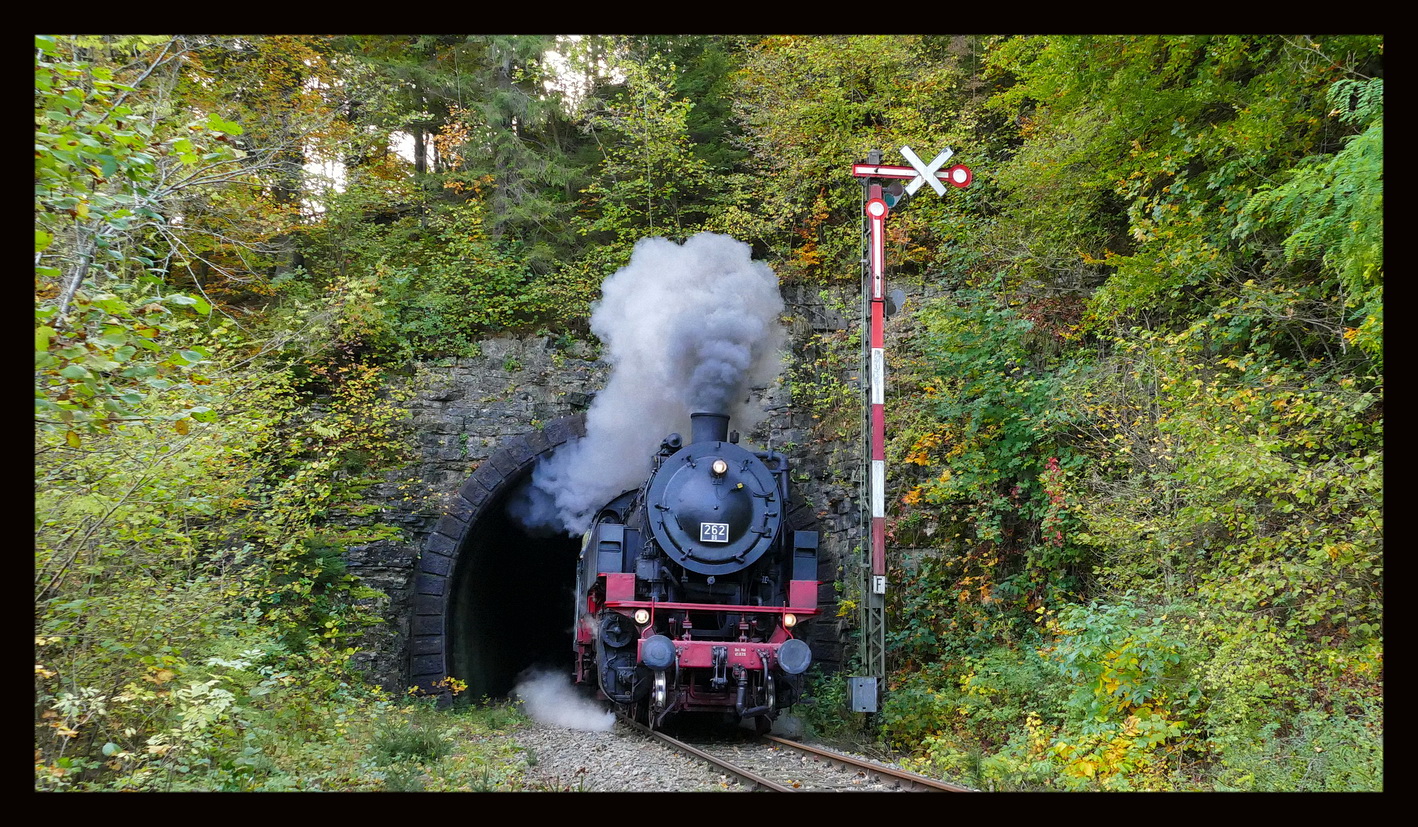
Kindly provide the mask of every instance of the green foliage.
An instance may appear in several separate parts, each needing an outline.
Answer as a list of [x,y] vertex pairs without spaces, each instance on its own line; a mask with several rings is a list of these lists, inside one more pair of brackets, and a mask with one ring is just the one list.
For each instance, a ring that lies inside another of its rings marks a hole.
[[1291,227],[1282,244],[1287,261],[1318,260],[1338,277],[1345,309],[1354,313],[1356,325],[1345,327],[1343,338],[1370,353],[1382,370],[1383,156],[1382,78],[1365,81],[1339,80],[1328,89],[1332,115],[1365,131],[1348,139],[1344,149],[1330,158],[1303,164],[1292,171],[1290,181],[1278,187],[1261,189],[1246,203],[1242,223],[1235,232],[1241,235],[1270,217]]
[[1375,38],[1186,36],[1047,36],[1010,40],[996,48],[990,68],[1018,79],[991,102],[1018,119],[1024,144],[1000,175],[1018,202],[1010,206],[1007,249],[1017,248],[1020,235],[1035,253],[1020,260],[1025,275],[1053,283],[1059,273],[1070,273],[1068,285],[1102,286],[1090,300],[1099,321],[1135,314],[1187,313],[1189,296],[1208,293],[1214,281],[1254,252],[1232,244],[1232,231],[1251,194],[1336,135],[1325,125],[1327,88],[1349,68],[1325,53],[1345,53],[1350,65],[1368,72],[1382,49]]
[[540,297],[532,275],[507,246],[490,242],[484,234],[482,210],[477,204],[467,204],[438,213],[431,224],[432,233],[425,245],[427,252],[417,272],[401,277],[379,279],[389,285],[400,310],[399,331],[421,352],[457,352],[468,347],[488,331],[507,330],[534,319]]
[[844,332],[813,334],[802,346],[802,356],[788,364],[786,384],[790,389],[794,406],[808,414],[813,421],[813,430],[824,437],[842,439],[859,429],[861,408],[860,392],[850,380],[859,372],[859,343]]
[[1057,716],[1057,700],[1050,697],[1049,686],[1054,671],[1033,651],[996,647],[976,656],[963,657],[947,667],[941,662],[904,677],[901,683],[893,687],[883,711],[883,734],[896,743],[909,744],[945,734],[966,737],[981,745],[998,745],[1007,739],[1014,724],[1031,714],[1047,713],[1051,719]]
[[650,54],[659,55],[676,68],[672,98],[693,102],[693,107],[686,114],[685,125],[695,153],[716,173],[729,173],[740,168],[749,153],[741,147],[741,129],[732,112],[734,91],[733,76],[743,50],[754,39],[741,35],[645,35],[624,39],[627,56],[642,64]]
[[1060,417],[1058,400],[1067,385],[1067,372],[1030,339],[1037,325],[1008,304],[996,289],[969,289],[927,304],[914,318],[919,327],[910,345],[920,353],[905,370],[892,371],[897,388],[913,388],[892,400],[896,409],[912,417],[888,445],[888,460],[905,492],[890,531],[896,542],[936,549],[917,566],[903,566],[895,576],[901,584],[894,598],[898,619],[889,626],[892,647],[901,663],[925,663],[942,651],[977,654],[1006,641],[1020,641],[1030,636],[1035,608],[1064,598],[1077,584],[1078,567],[1088,550],[1074,537],[1077,521],[1064,482],[1081,461],[1061,440],[1065,423]]
[[152,403],[159,395],[188,404],[161,413],[185,434],[193,417],[209,419],[203,371],[213,355],[207,344],[194,340],[188,331],[207,324],[213,307],[206,298],[172,290],[164,278],[171,260],[183,254],[165,216],[184,189],[232,181],[211,171],[237,160],[228,143],[242,128],[212,113],[179,126],[170,118],[154,127],[153,112],[165,105],[134,84],[160,68],[176,43],[167,42],[149,67],[142,61],[120,68],[65,57],[74,47],[50,35],[35,37],[35,265],[35,407],[37,424],[43,431],[60,431],[71,448],[81,445],[82,436],[153,416]]
[[[368,541],[357,529],[334,530],[329,515],[357,498],[369,469],[395,463],[403,443],[391,438],[399,413],[381,395],[380,373],[357,363],[340,367],[313,365],[314,375],[331,384],[321,417],[298,405],[287,375],[279,372],[238,400],[221,384],[222,416],[174,447],[135,426],[105,437],[85,453],[41,452],[37,494],[36,789],[137,790],[451,789],[515,787],[516,753],[480,745],[484,718],[500,729],[516,722],[504,714],[470,712],[466,718],[439,721],[431,711],[405,713],[362,685],[349,668],[350,642],[371,619],[359,607],[372,593],[347,575],[341,555],[348,544]],[[147,451],[145,464],[123,456]]]
[[917,771],[983,789],[1048,789],[1057,772],[1045,754],[1061,713],[1054,688],[1055,672],[1034,650],[998,647],[948,663],[941,662],[909,674],[893,685],[882,713],[882,732],[891,744],[911,747],[904,764]]
[[1170,706],[1176,693],[1172,688],[1177,668],[1182,662],[1183,643],[1169,636],[1164,615],[1145,621],[1145,611],[1126,599],[1105,608],[1095,604],[1085,607],[1074,604],[1061,609],[1056,616],[1058,642],[1052,645],[1049,653],[1064,678],[1076,687],[1069,704],[1087,719],[1112,719],[1146,706],[1162,708]]
[[[710,227],[771,250],[783,278],[826,282],[857,277],[860,254],[861,181],[843,175],[873,149],[894,152],[906,144],[926,156],[947,146],[963,147],[971,126],[971,115],[963,110],[965,73],[959,62],[962,51],[918,36],[864,36],[774,36],[764,38],[742,55],[742,67],[735,78],[738,115],[750,155],[746,177],[729,181],[723,209],[717,211]],[[922,199],[929,218],[921,221],[902,211],[913,245],[906,258],[914,268],[938,260],[935,240],[957,211],[953,203],[931,204]]]
[[[307,341],[306,348],[332,346],[390,363],[413,356],[475,355],[478,341],[486,336],[551,327],[573,331],[584,327],[591,301],[605,275],[593,261],[572,261],[540,274],[529,263],[526,249],[516,241],[492,239],[488,205],[475,198],[442,205],[412,191],[379,185],[352,189],[331,199],[332,208],[322,223],[304,230],[307,272],[292,274],[278,283],[291,306],[334,315],[311,330],[320,341]],[[366,214],[390,208],[406,199],[414,200],[425,214],[370,224]],[[357,180],[383,181],[366,168]]]
[[[1302,370],[1252,352],[1238,358],[1206,359],[1203,349],[1216,347],[1230,315],[1220,314],[1133,354],[1130,373],[1146,376],[1158,399],[1148,414],[1118,422],[1107,442],[1120,470],[1084,499],[1088,541],[1108,545],[1118,556],[1103,569],[1124,584],[1196,589],[1235,609],[1266,611],[1290,628],[1332,638],[1331,622],[1341,620],[1358,641],[1376,635],[1379,612],[1377,585],[1382,569],[1380,449],[1383,421],[1373,393],[1349,377]],[[1119,486],[1134,495],[1118,497]]]
[[687,117],[694,104],[673,97],[674,66],[653,55],[643,61],[625,62],[619,66],[625,74],[624,94],[606,102],[605,107],[590,113],[589,126],[603,136],[606,152],[595,177],[586,190],[596,217],[581,229],[627,249],[642,238],[658,236],[685,238],[698,231],[701,219],[695,206],[707,184],[708,167],[694,152],[688,133]]
[[[347,641],[370,621],[356,606],[372,593],[344,573],[338,546],[321,531],[329,510],[357,496],[370,464],[394,461],[402,444],[389,436],[396,409],[380,396],[379,374],[356,364],[308,363],[308,371],[333,392],[324,418],[296,409],[291,373],[260,357],[282,343],[256,342],[236,324],[194,325],[217,308],[175,293],[163,300],[173,308],[194,307],[197,320],[174,316],[157,300],[135,309],[119,295],[140,296],[160,285],[152,275],[94,299],[76,287],[68,310],[38,294],[37,315],[57,321],[36,344],[41,368],[46,345],[60,358],[77,359],[63,339],[85,340],[78,313],[101,313],[113,347],[126,327],[141,336],[163,336],[184,361],[148,362],[148,371],[124,376],[145,379],[149,395],[129,401],[142,416],[122,415],[78,442],[71,431],[42,427],[36,433],[36,785],[46,789],[242,789],[262,759],[262,726],[289,735],[324,722],[331,691],[346,679]],[[312,695],[292,697],[268,716],[262,700],[299,668]],[[201,360],[206,375],[175,369]],[[60,396],[59,411],[77,411]],[[119,365],[96,366],[116,374]]]
[[390,721],[378,730],[371,745],[373,754],[381,763],[390,764],[402,759],[422,762],[436,761],[453,751],[453,744],[444,732],[438,731],[442,722],[436,712],[427,711],[407,718],[401,718]]
[[325,671],[303,672],[299,679],[278,665],[285,654],[269,645],[209,658],[202,667],[189,667],[192,678],[176,678],[171,670],[153,670],[148,681],[135,683],[108,697],[92,692],[48,698],[51,727],[61,735],[72,730],[91,736],[98,726],[121,722],[145,711],[149,726],[165,721],[169,725],[144,740],[116,732],[93,759],[66,756],[48,764],[36,763],[37,790],[132,791],[513,790],[523,788],[518,778],[524,762],[508,735],[522,719],[498,706],[439,713],[423,704],[396,704],[380,694],[329,679]]
[[860,726],[858,716],[845,714],[849,707],[848,685],[842,674],[828,674],[816,665],[804,677],[804,701],[792,707],[792,713],[801,719],[809,731],[820,737],[831,739],[842,739],[852,737]]
[[1038,418],[1047,410],[1052,390],[1050,378],[1028,370],[1028,358],[1021,339],[1033,325],[1010,307],[997,305],[993,291],[970,291],[925,307],[918,317],[925,328],[924,358],[938,384],[932,384],[936,420],[953,425],[951,441],[972,446],[923,487],[924,500],[939,503],[961,500],[985,506],[981,519],[976,519],[975,536],[985,542],[1002,542],[1010,529],[1007,518],[1014,509],[1003,494],[1019,479],[1037,478],[1043,467],[1035,448],[1040,439]]
[[[891,525],[896,542],[920,548],[893,573],[891,650],[897,659],[888,729],[927,766],[998,789],[1293,789],[1321,755],[1341,768],[1336,786],[1376,788],[1382,701],[1382,346],[1369,335],[1382,329],[1382,158],[1381,40],[1370,37],[1276,38],[1200,36],[1106,37],[1046,36],[987,40],[985,74],[994,91],[982,120],[1007,115],[1014,140],[991,139],[997,168],[975,172],[993,184],[981,216],[963,231],[983,252],[947,274],[953,296],[918,313],[891,375],[901,392],[889,410],[890,464],[905,507]],[[990,701],[993,722],[963,702],[962,681],[984,677],[978,659],[1000,646],[1044,652],[1058,677],[1015,683]],[[1323,722],[1356,735],[1348,747],[1314,743]]]
[[1187,644],[1168,624],[1168,614],[1152,617],[1127,596],[1112,605],[1067,606],[1058,612],[1053,630],[1058,637],[1045,651],[1063,679],[1074,687],[1050,755],[1059,765],[1065,788],[1159,789],[1166,772],[1168,745],[1187,729],[1181,714],[1188,702],[1195,702],[1201,693],[1187,682],[1186,656]]
[[1323,792],[1376,792],[1384,789],[1381,703],[1366,699],[1358,699],[1342,710],[1307,709],[1299,714],[1286,726],[1273,722],[1265,725],[1254,739],[1227,750],[1217,781],[1217,789],[1227,791]]

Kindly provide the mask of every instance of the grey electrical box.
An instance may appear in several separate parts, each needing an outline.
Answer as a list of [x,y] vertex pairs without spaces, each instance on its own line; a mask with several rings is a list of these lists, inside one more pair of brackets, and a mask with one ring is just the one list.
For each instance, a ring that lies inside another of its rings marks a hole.
[[854,712],[863,712],[874,713],[878,711],[877,677],[849,677],[850,710]]

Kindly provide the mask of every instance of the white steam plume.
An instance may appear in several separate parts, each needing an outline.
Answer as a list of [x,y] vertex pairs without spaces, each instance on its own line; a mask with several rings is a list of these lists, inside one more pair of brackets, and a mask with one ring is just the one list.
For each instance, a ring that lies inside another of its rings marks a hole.
[[553,671],[530,671],[522,676],[511,694],[522,703],[525,712],[537,722],[588,731],[609,731],[615,722],[615,715],[600,704],[577,692],[566,676]]
[[612,370],[605,389],[597,394],[587,414],[587,436],[539,463],[529,486],[509,504],[509,510],[528,530],[554,530],[577,536],[586,530],[596,510],[624,491],[637,487],[649,473],[651,456],[668,433],[679,432],[689,439],[689,414],[700,411],[729,414],[733,427],[746,432],[764,416],[749,403],[749,389],[770,385],[781,369],[780,353],[786,337],[777,320],[784,308],[775,273],[765,264],[752,260],[749,246],[723,234],[701,233],[680,244],[660,237],[638,241],[628,265],[604,281],[602,298],[593,311],[591,328],[604,345]]

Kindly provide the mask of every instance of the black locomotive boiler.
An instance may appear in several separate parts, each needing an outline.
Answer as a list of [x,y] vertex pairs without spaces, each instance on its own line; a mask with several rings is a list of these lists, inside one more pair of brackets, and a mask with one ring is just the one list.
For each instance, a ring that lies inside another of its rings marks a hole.
[[671,433],[662,443],[644,486],[619,495],[600,510],[583,538],[577,576],[574,639],[576,683],[594,685],[598,694],[655,728],[680,713],[719,713],[766,731],[775,717],[798,697],[802,675],[813,659],[808,643],[797,636],[801,621],[817,613],[817,532],[793,528],[806,508],[790,509],[788,460],[776,451],[751,452],[737,444],[737,434],[729,435],[727,414],[693,413],[691,442]]

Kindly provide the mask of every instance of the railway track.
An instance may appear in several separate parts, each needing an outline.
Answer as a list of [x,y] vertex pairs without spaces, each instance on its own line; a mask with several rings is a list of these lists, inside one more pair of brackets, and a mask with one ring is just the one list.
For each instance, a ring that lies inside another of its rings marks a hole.
[[946,783],[881,765],[851,756],[771,736],[762,736],[753,740],[729,740],[689,744],[622,717],[629,726],[671,748],[703,760],[737,779],[752,789],[777,792],[817,792],[840,791],[876,792],[972,792],[970,788]]

